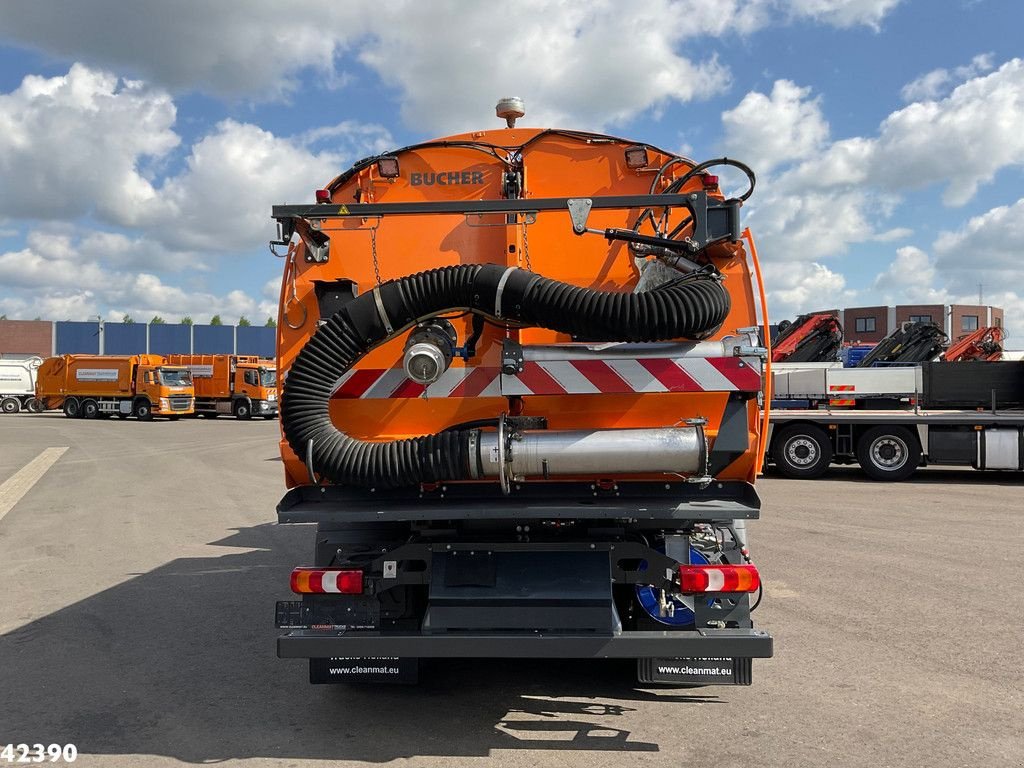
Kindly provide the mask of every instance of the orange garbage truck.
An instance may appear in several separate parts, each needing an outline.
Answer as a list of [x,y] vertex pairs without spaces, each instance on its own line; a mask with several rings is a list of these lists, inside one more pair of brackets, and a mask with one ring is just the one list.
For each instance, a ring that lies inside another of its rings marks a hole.
[[166,356],[169,363],[186,367],[191,372],[195,393],[195,413],[211,419],[223,414],[230,414],[241,420],[257,417],[271,419],[277,416],[276,362],[253,356],[219,354],[215,355],[187,354],[174,354]]
[[[730,157],[700,163],[640,141],[578,131],[514,127],[522,104],[513,98],[498,105],[509,126],[428,141],[361,161],[316,192],[316,203],[273,207],[280,234],[271,247],[285,259],[278,329],[283,467],[288,490],[277,507],[279,522],[315,524],[315,548],[290,575],[291,598],[276,603],[279,657],[308,660],[312,683],[413,680],[422,658],[634,658],[643,683],[750,685],[753,659],[772,656],[772,636],[753,622],[762,584],[749,547],[747,523],[761,514],[755,479],[761,466],[766,425],[758,407],[770,359],[760,342],[767,320],[752,238],[740,225],[741,207],[755,185],[752,171]],[[725,165],[747,178],[738,197],[724,194],[714,170]]]
[[191,376],[187,368],[167,364],[161,355],[143,354],[126,356],[68,355],[47,358],[38,369],[35,395],[45,409],[62,409],[65,415],[72,418],[91,418],[117,416],[122,419],[132,416],[140,420],[151,420],[155,415],[173,419],[194,413],[194,395]]

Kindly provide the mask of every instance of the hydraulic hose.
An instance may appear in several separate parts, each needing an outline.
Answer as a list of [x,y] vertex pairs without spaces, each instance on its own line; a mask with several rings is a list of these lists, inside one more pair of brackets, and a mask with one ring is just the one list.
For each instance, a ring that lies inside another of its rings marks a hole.
[[725,320],[730,307],[729,294],[718,280],[707,277],[665,285],[641,293],[613,293],[578,287],[545,278],[525,270],[494,265],[461,265],[427,271],[383,283],[370,292],[353,299],[330,318],[311,336],[289,369],[282,394],[282,425],[285,436],[296,455],[307,460],[314,472],[335,483],[385,488],[470,478],[470,429],[447,430],[433,435],[383,442],[368,442],[351,437],[334,427],[327,406],[339,380],[365,353],[428,318],[456,311],[468,311],[501,321],[537,326],[602,342],[648,342],[680,338],[701,339],[713,334]]

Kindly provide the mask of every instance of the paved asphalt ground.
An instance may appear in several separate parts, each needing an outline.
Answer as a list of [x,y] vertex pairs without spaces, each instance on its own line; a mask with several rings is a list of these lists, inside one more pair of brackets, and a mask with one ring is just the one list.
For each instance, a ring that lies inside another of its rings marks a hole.
[[856,470],[834,470],[826,480],[805,482],[768,478],[762,485],[764,518],[751,526],[754,555],[768,586],[756,619],[776,636],[776,658],[755,663],[753,687],[657,691],[636,689],[631,665],[602,662],[439,662],[424,670],[419,688],[308,686],[304,664],[274,657],[273,601],[288,597],[289,568],[309,560],[313,532],[306,526],[274,526],[274,505],[282,490],[276,423],[72,421],[58,415],[0,417],[0,484],[50,447],[70,448],[0,521],[0,743],[75,743],[80,765],[153,766],[178,762],[294,766],[330,762],[448,765],[587,766],[1018,766],[1024,763],[1024,679],[1022,675],[1024,478],[930,469],[911,482],[886,486],[864,481]]

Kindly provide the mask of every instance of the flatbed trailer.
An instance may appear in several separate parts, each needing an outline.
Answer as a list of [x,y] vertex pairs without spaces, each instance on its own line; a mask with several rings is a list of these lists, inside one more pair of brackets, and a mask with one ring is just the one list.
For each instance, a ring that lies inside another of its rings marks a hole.
[[[1024,471],[1024,362],[936,362],[903,369],[834,369],[796,372],[780,382],[785,402],[776,401],[771,409],[768,436],[769,456],[778,470],[787,477],[810,479],[822,476],[831,464],[857,464],[875,480],[903,480],[923,465],[966,466],[981,470]],[[820,377],[826,384],[815,391],[806,383]]]

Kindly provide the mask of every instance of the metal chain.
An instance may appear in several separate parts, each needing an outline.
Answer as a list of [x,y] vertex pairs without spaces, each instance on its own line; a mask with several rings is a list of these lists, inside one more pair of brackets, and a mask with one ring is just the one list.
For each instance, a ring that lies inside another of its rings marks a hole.
[[381,285],[381,280],[377,250],[376,227],[370,228],[371,238],[371,247],[374,271],[377,286]]
[[528,236],[528,225],[526,219],[527,214],[523,214],[522,231],[523,249],[523,253],[527,270],[532,271],[532,267],[530,259]]

